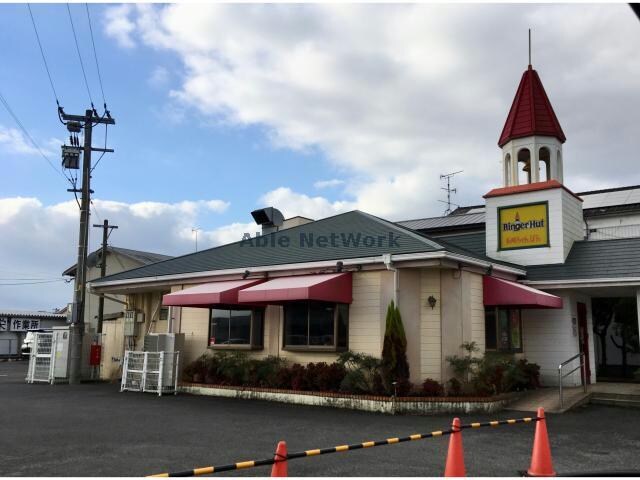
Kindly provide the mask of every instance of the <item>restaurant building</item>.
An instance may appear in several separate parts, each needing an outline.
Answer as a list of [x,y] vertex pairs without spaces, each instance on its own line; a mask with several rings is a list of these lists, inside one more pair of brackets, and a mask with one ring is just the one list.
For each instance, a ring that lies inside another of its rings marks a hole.
[[[509,352],[539,364],[544,384],[556,384],[558,364],[580,353],[584,354],[586,380],[596,382],[596,353],[612,341],[617,345],[615,324],[625,322],[624,375],[633,369],[638,338],[637,304],[640,298],[640,186],[575,194],[564,184],[562,147],[566,139],[536,71],[530,65],[523,75],[498,143],[502,160],[502,184],[485,195],[485,204],[461,208],[444,217],[392,222],[357,210],[315,221],[303,219],[284,220],[277,209],[267,208],[251,212],[262,229],[262,235],[108,276],[90,283],[93,293],[125,294],[129,307],[145,314],[133,342],[141,345],[143,335],[151,330],[185,333],[183,360],[187,362],[211,350],[242,350],[259,357],[274,355],[298,362],[332,361],[346,349],[381,356],[387,306],[392,300],[398,303],[407,337],[407,352],[413,383],[429,378],[444,382],[454,376],[445,358],[461,354],[461,343],[475,341],[481,351]],[[594,342],[594,308],[598,319],[610,316],[602,342]],[[166,323],[156,318],[162,305],[171,307]],[[568,384],[580,384],[580,369],[566,379]],[[615,239],[603,239],[615,227]]]

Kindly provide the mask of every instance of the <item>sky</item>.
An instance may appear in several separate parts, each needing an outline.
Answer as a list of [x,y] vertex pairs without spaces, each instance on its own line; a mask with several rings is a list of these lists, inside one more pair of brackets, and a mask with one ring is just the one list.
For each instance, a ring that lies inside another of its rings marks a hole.
[[[440,174],[463,170],[454,180],[455,204],[482,204],[482,194],[501,184],[500,151],[496,144],[522,73],[527,68],[527,29],[532,28],[532,58],[568,140],[563,147],[565,185],[575,191],[640,184],[640,134],[640,23],[626,4],[587,5],[517,4],[466,5],[212,4],[143,5],[91,4],[89,8],[105,99],[117,125],[108,128],[107,145],[117,151],[104,156],[93,172],[92,224],[106,219],[120,227],[110,236],[111,245],[179,256],[195,249],[194,227],[198,227],[198,249],[242,239],[242,233],[258,231],[249,211],[266,206],[278,207],[286,217],[301,215],[316,219],[356,208],[394,221],[441,215],[445,207]],[[2,107],[0,116],[0,308],[49,310],[71,301],[72,285],[61,280],[61,272],[76,262],[79,210],[60,171],[60,145],[68,135],[56,116],[55,98],[45,71],[26,4],[4,4],[0,6],[0,41],[5,46],[0,64],[0,92],[54,168],[49,165]],[[99,111],[103,104],[85,4],[70,4],[90,93],[85,85],[66,4],[35,4],[31,7],[57,95],[66,112],[80,114],[93,102]],[[105,127],[95,127],[94,145],[105,146]],[[90,250],[99,247],[101,231],[91,228]]]

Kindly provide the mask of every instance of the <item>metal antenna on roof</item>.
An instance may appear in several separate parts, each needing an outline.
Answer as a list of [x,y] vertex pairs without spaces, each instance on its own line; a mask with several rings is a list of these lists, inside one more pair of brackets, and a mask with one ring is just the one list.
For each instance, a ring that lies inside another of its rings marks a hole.
[[528,34],[528,57],[529,59],[528,64],[530,68],[532,64],[531,59],[531,30],[529,27]]
[[461,173],[464,171],[463,170],[445,174],[441,174],[440,177],[441,180],[446,180],[447,183],[447,187],[440,187],[447,192],[447,198],[446,202],[441,200],[440,201],[447,204],[447,208],[444,213],[445,216],[450,214],[452,210],[451,209],[451,205],[456,205],[451,202],[451,193],[457,193],[457,188],[451,188],[451,178],[457,174]]

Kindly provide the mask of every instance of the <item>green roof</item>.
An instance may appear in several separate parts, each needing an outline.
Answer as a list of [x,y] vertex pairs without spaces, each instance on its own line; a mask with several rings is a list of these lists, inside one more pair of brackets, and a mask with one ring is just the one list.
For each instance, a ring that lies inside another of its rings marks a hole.
[[[526,279],[531,281],[574,280],[606,278],[621,278],[640,277],[640,238],[616,239],[592,241],[578,241],[574,243],[564,264],[535,265],[519,268],[526,269]],[[437,242],[452,244],[470,251],[478,255],[483,254],[485,250],[485,232],[434,237]]]
[[323,261],[335,261],[356,258],[380,256],[384,254],[404,254],[443,251],[449,251],[487,260],[484,255],[476,255],[455,246],[451,246],[391,222],[360,211],[353,211],[331,217],[265,235],[256,239],[240,241],[155,263],[127,271],[117,273],[92,282],[98,284],[102,282],[210,271]]

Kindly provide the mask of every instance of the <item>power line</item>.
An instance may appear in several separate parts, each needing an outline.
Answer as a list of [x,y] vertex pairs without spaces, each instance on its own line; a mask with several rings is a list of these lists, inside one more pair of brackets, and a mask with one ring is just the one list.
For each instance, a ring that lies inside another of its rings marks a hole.
[[[93,166],[90,171],[91,174],[93,171],[98,165],[105,154],[106,152],[107,147],[108,131],[108,124],[105,124],[105,136],[104,147],[105,151],[102,152],[102,153],[96,162]],[[105,106],[106,108],[106,103]]]
[[55,100],[57,105],[60,106],[59,101],[57,93],[54,86],[48,65],[41,42],[33,15],[30,4],[27,4],[28,9],[31,19],[34,30],[41,55],[45,68],[49,81],[51,87],[54,94]]
[[68,14],[72,30],[77,52],[84,79],[85,84],[90,101],[92,107],[93,109],[93,102],[86,74],[81,54],[74,25],[70,8],[68,3],[65,5],[67,6]]
[[85,3],[86,10],[90,32],[91,40],[98,77],[102,96],[104,109],[107,109],[105,97],[99,64],[95,45],[93,32],[91,19],[88,5],[89,4]]
[[54,280],[40,281],[33,282],[11,283],[0,283],[0,286],[13,286],[32,285],[43,284],[61,282],[60,281],[69,283],[65,279],[61,278],[61,279]]
[[57,169],[51,161],[31,136],[27,130],[17,116],[13,111],[5,98],[0,91],[0,101],[11,116],[15,122],[22,131],[25,137],[26,137],[55,172],[59,174],[73,185],[72,180],[64,174],[61,170]]

